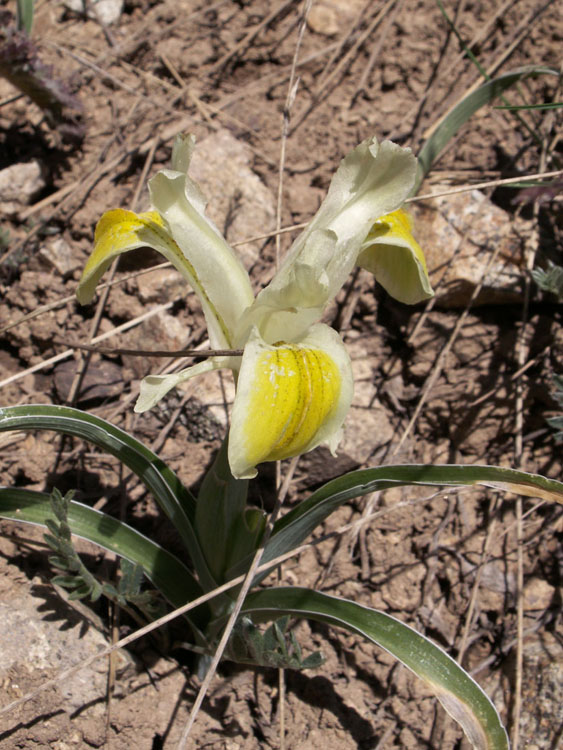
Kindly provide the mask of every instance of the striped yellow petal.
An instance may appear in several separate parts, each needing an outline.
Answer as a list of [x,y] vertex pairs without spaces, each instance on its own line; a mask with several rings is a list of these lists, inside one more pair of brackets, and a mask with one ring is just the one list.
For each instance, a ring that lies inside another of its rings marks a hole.
[[103,214],[96,227],[93,250],[85,266],[77,291],[77,297],[81,305],[89,302],[94,294],[96,285],[115,257],[125,252],[141,247],[148,246],[159,252],[179,270],[195,291],[201,301],[213,346],[230,348],[231,343],[228,327],[218,313],[207,292],[202,285],[194,267],[181,250],[169,232],[167,226],[159,213],[154,211],[139,214],[123,209],[114,209]]
[[401,302],[408,304],[413,304],[432,297],[434,293],[429,280],[425,258],[422,250],[412,235],[412,223],[409,215],[401,208],[380,218],[374,225],[363,245],[363,249],[357,260],[358,265],[373,273],[376,279],[386,290],[389,294]]
[[309,451],[324,441],[333,447],[351,402],[353,386],[350,362],[341,339],[335,331],[327,326],[319,324],[310,328],[306,336],[298,343],[267,345],[254,328],[244,351],[233,410],[229,444],[229,461],[233,475],[238,478],[250,478],[256,475],[256,465],[262,462],[284,459]]

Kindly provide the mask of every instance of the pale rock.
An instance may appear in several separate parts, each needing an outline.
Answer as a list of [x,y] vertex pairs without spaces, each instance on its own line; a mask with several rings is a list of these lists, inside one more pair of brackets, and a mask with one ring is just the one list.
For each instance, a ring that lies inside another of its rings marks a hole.
[[[272,193],[252,170],[250,166],[253,158],[253,153],[250,147],[236,139],[228,130],[222,129],[197,143],[190,166],[190,176],[198,183],[207,199],[208,204],[206,213],[226,237],[229,243],[265,234],[275,228],[276,202]],[[254,264],[259,255],[260,243],[252,243],[238,246],[236,250],[248,270]]]
[[124,0],[97,0],[94,7],[94,11],[99,21],[104,25],[110,25],[118,22],[122,13],[124,4]]
[[376,357],[371,355],[364,349],[361,341],[347,342],[347,349],[352,362],[354,377],[354,395],[350,411],[345,421],[343,438],[338,448],[338,454],[346,454],[360,465],[368,461],[379,448],[389,442],[394,434],[394,428],[383,405],[379,401],[374,383],[373,374],[378,365]]
[[185,297],[187,293],[187,283],[176,269],[172,268],[163,268],[146,273],[137,277],[137,282],[139,298],[143,303],[165,303],[172,300]]
[[70,244],[62,237],[57,237],[46,241],[46,243],[40,247],[38,254],[47,266],[57,271],[63,277],[68,277],[76,270],[80,268],[81,264],[77,257],[73,256]]
[[556,589],[545,580],[538,578],[532,578],[525,584],[523,595],[523,606],[525,611],[534,610],[539,610],[544,611],[549,608],[554,599]]
[[[478,305],[505,303],[513,303],[521,299],[521,284],[524,271],[519,264],[520,244],[512,229],[513,218],[477,190],[413,204],[409,209],[414,219],[414,233],[425,254],[432,283],[436,293],[436,304],[447,307],[459,307],[467,304],[476,286],[482,281],[486,267],[493,252],[498,248],[497,258],[487,273],[483,286],[474,303]],[[439,192],[440,188],[434,187],[432,192]]]
[[[74,612],[58,601],[56,618],[51,614],[54,603],[52,588],[41,585],[40,579],[34,579],[33,586],[27,581],[17,586],[13,584],[3,595],[0,605],[0,639],[2,646],[0,653],[0,683],[15,696],[19,688],[17,680],[18,673],[24,675],[27,682],[32,676],[38,685],[45,681],[47,676],[43,670],[49,670],[52,676],[100,651],[108,645],[106,639],[93,627],[84,627],[84,622]],[[106,692],[107,672],[107,660],[101,659],[58,683],[57,688],[63,699],[62,708],[70,713],[83,707],[98,700],[102,706]],[[3,576],[8,581],[15,578],[14,568],[1,559],[0,564]],[[63,627],[60,619],[65,620],[65,610],[68,625]],[[43,592],[48,592],[48,606]],[[42,592],[40,596],[34,592]]]
[[123,10],[124,0],[65,0],[65,6],[70,10],[76,13],[83,14],[85,11],[88,17],[99,21],[102,25],[106,26],[116,23],[119,19]]
[[307,19],[307,24],[313,32],[329,36],[336,35],[341,28],[339,23],[337,10],[329,5],[322,3],[312,7]]
[[333,36],[343,31],[346,25],[350,23],[362,10],[365,5],[365,0],[320,0],[320,2],[315,2],[307,17],[307,25],[313,32],[327,36]]
[[43,177],[40,163],[36,159],[28,162],[15,164],[0,170],[0,204],[5,204],[1,207],[4,214],[13,214],[23,205],[29,204],[32,200],[45,186],[45,181]]

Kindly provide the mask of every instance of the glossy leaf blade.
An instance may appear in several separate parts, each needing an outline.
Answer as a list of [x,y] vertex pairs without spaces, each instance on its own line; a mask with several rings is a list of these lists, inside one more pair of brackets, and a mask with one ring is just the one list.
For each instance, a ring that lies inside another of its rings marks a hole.
[[[267,545],[263,558],[264,563],[291,550],[303,542],[321,522],[345,502],[370,493],[394,487],[413,485],[424,486],[461,486],[480,485],[563,503],[563,483],[540,476],[510,469],[478,465],[463,466],[455,465],[414,465],[390,465],[348,473],[326,484],[276,522],[273,533]],[[248,560],[228,572],[230,577],[244,572]]]
[[[68,522],[72,533],[118,555],[142,566],[146,576],[174,607],[179,607],[201,595],[202,590],[189,570],[177,557],[127,524],[104,513],[72,500],[69,507]],[[0,488],[0,517],[26,523],[45,526],[47,520],[54,518],[48,494],[16,488]]]
[[422,181],[441,152],[449,141],[456,133],[462,125],[466,123],[477,110],[494,99],[520,80],[533,75],[545,74],[558,76],[560,72],[555,69],[544,66],[530,65],[510,71],[484,83],[466,96],[448,112],[424,144],[418,155],[418,170],[413,195],[417,192]]
[[195,501],[176,475],[156,454],[127,433],[104,420],[70,407],[47,405],[26,405],[0,408],[0,431],[15,430],[51,430],[83,439],[96,445],[116,457],[132,470],[146,486],[175,527],[186,547],[203,586],[208,590],[215,588],[216,583],[210,574],[192,525],[195,514]]
[[17,0],[17,27],[19,31],[25,31],[28,36],[30,37],[33,23],[34,9],[34,4],[35,0]]
[[508,739],[495,707],[479,686],[450,656],[424,636],[389,615],[337,597],[298,587],[280,587],[257,592],[248,596],[241,610],[241,615],[250,615],[254,621],[267,621],[287,614],[316,620],[357,633],[385,649],[424,681],[440,701],[446,710],[461,726],[476,750],[508,750]]

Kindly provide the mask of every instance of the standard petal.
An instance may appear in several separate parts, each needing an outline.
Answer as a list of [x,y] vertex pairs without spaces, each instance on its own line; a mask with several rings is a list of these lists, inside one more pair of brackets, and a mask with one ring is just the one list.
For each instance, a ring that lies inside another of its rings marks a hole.
[[104,213],[96,227],[93,250],[85,266],[76,294],[80,304],[86,304],[93,297],[97,283],[112,261],[118,255],[140,247],[148,246],[159,252],[176,267],[192,287],[200,299],[205,317],[212,346],[218,348],[228,348],[232,346],[231,335],[227,324],[211,300],[194,267],[179,248],[159,213],[155,211],[139,214],[123,209],[115,209]]
[[[170,375],[156,376],[150,375],[141,380],[140,393],[134,408],[135,412],[141,413],[150,409],[172,389],[187,380],[207,372],[220,369],[233,369],[233,358],[221,357],[211,357],[204,361],[179,372]],[[236,364],[240,362],[239,358]]]
[[[276,309],[290,311],[295,305],[294,299],[299,298],[298,307],[305,310],[321,310],[337,293],[353,268],[364,241],[375,221],[381,216],[396,210],[408,196],[413,186],[416,173],[416,160],[411,151],[388,141],[379,144],[375,138],[359,144],[341,163],[331,182],[328,193],[319,210],[309,225],[293,244],[282,266],[270,284],[258,295],[252,310],[246,314],[268,340],[273,340],[266,328]],[[295,316],[287,322],[286,337],[291,339],[304,334],[310,322],[311,315],[304,314],[302,318]],[[259,309],[268,316],[268,320],[254,314]]]
[[318,323],[297,343],[287,344],[280,342],[272,346],[265,343],[255,328],[244,350],[232,416],[229,443],[229,461],[233,475],[238,478],[251,478],[256,475],[256,466],[260,463],[288,458],[308,451],[326,441],[334,449],[334,436],[338,434],[350,406],[353,392],[353,380],[350,361],[342,341],[334,329]]
[[172,162],[173,169],[159,171],[149,183],[152,204],[165,220],[171,234],[184,257],[188,260],[208,298],[209,303],[223,322],[227,330],[228,341],[224,342],[215,339],[210,330],[210,339],[212,347],[233,346],[235,327],[244,310],[253,303],[254,297],[247,272],[239,259],[210,219],[205,214],[206,200],[198,186],[186,175],[195,141],[192,136],[180,136],[175,143]]
[[386,290],[389,294],[401,302],[408,304],[414,304],[434,296],[429,278],[425,258],[422,250],[412,235],[412,223],[409,215],[404,210],[400,209],[380,218],[375,224],[364,243],[364,248],[358,258],[358,265],[373,273],[376,279]]
[[307,254],[297,257],[282,276],[277,276],[258,296],[253,305],[246,310],[238,324],[235,340],[235,346],[244,345],[252,328],[256,326],[265,341],[273,342],[281,339],[294,341],[304,334],[321,316],[330,292],[330,280],[325,270],[335,247],[336,238],[334,233],[318,230],[310,236]]

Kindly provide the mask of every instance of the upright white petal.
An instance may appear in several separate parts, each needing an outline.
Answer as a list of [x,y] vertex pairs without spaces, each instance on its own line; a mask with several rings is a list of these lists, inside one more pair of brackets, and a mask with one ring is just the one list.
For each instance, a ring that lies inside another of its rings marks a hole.
[[[319,313],[338,292],[354,266],[363,243],[374,222],[380,217],[397,209],[408,196],[414,183],[416,172],[416,160],[411,151],[388,141],[380,143],[374,138],[362,143],[343,159],[333,178],[326,197],[314,218],[292,246],[281,268],[269,285],[259,293],[253,307],[245,314],[242,325],[256,324],[266,340],[273,341],[280,330],[285,330],[285,338],[291,340],[303,333]],[[287,314],[277,319],[279,310]],[[284,320],[282,326],[275,322]],[[240,326],[237,335],[241,336]]]
[[186,174],[194,144],[193,136],[179,136],[175,144],[173,154],[173,169],[160,170],[149,183],[152,204],[166,221],[171,235],[178,246],[194,268],[201,285],[211,304],[228,330],[228,339],[225,343],[216,337],[213,330],[209,330],[211,347],[233,346],[234,329],[244,310],[252,303],[254,298],[248,275],[241,262],[210,219],[205,214],[206,201],[200,189]]
[[204,361],[176,373],[168,375],[148,375],[141,381],[140,392],[134,410],[139,413],[149,410],[173,388],[190,379],[204,373],[220,369],[235,369],[240,363],[240,358],[216,357],[210,357]]

